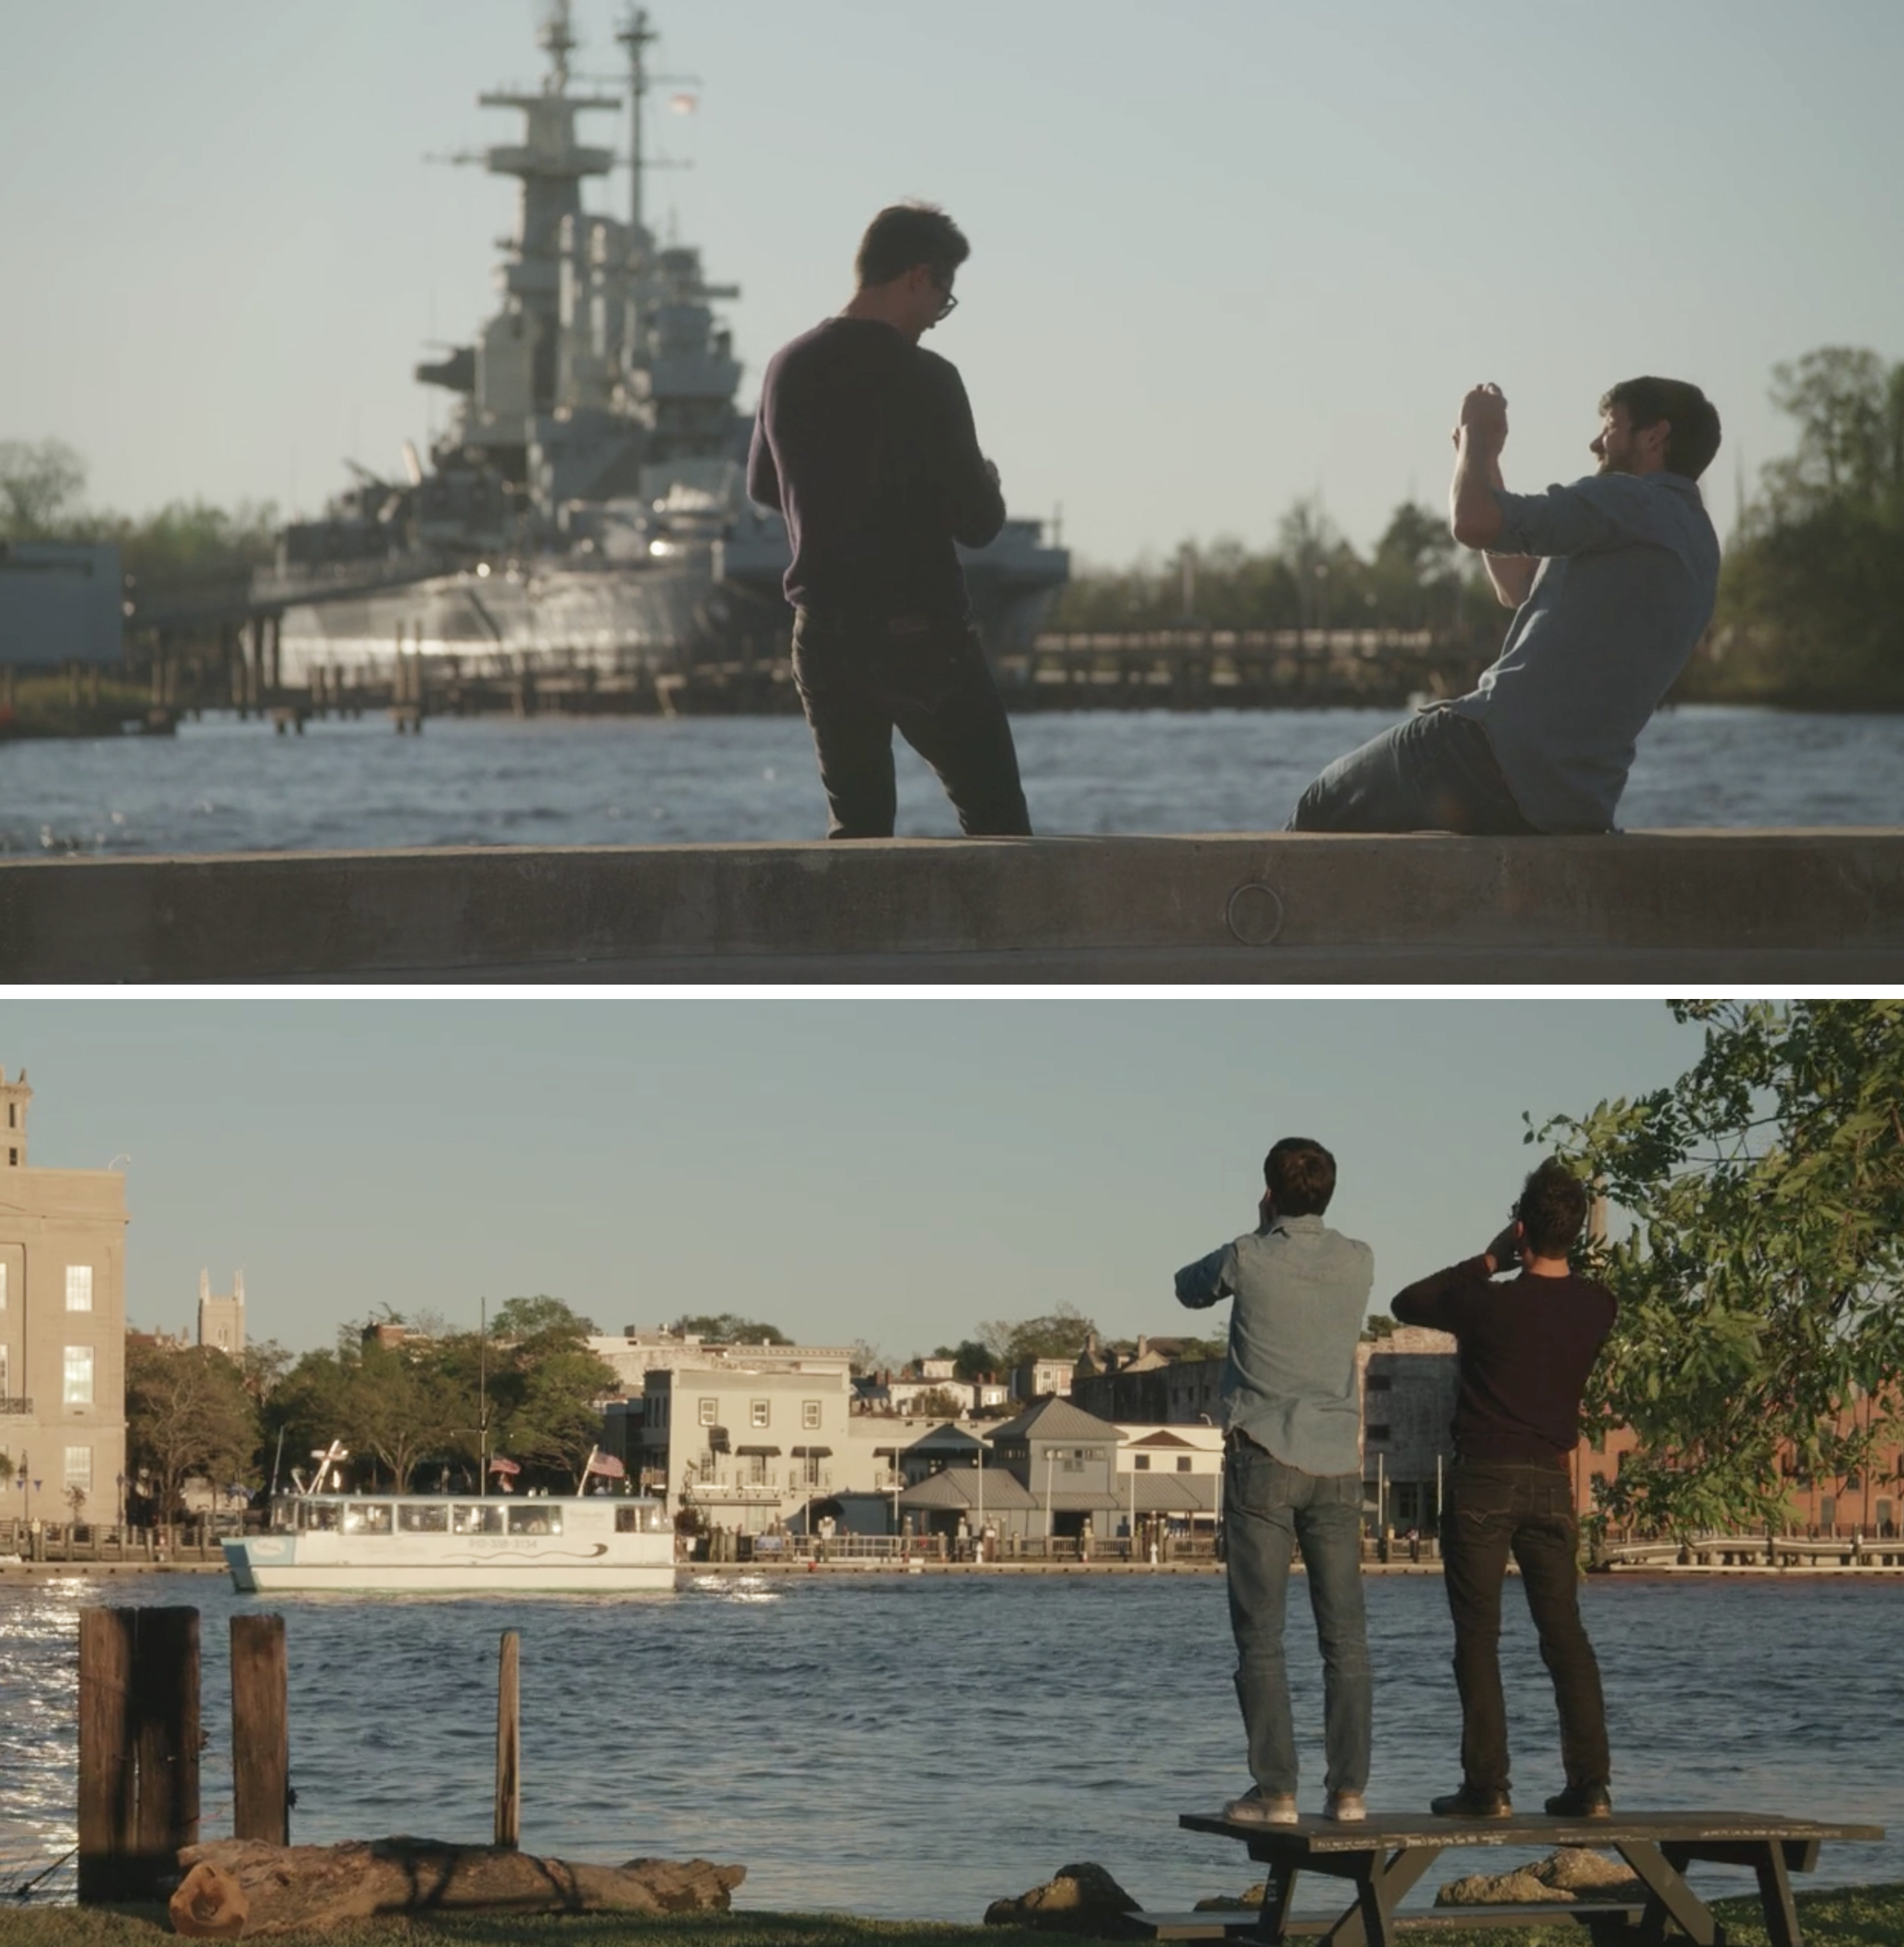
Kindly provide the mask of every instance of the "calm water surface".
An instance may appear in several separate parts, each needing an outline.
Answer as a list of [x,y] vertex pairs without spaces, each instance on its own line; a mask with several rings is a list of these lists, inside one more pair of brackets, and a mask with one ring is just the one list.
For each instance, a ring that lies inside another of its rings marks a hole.
[[[1147,1906],[1181,1906],[1252,1878],[1240,1846],[1176,1830],[1178,1812],[1211,1808],[1245,1786],[1222,1581],[1186,1578],[841,1578],[708,1583],[674,1597],[519,1601],[241,1598],[211,1577],[8,1585],[0,1596],[0,1892],[73,1843],[77,1611],[82,1602],[192,1602],[203,1611],[206,1836],[229,1832],[228,1617],[240,1609],[274,1608],[287,1617],[295,1841],[314,1843],[398,1832],[486,1842],[492,1812],[496,1642],[503,1628],[522,1630],[525,1846],[584,1859],[695,1854],[747,1865],[740,1905],[974,1921],[992,1898],[1023,1891],[1075,1859],[1101,1862]],[[1587,1615],[1605,1667],[1620,1803],[1856,1818],[1904,1830],[1904,1707],[1894,1651],[1904,1632],[1904,1581],[1595,1580],[1586,1586]],[[1458,1724],[1444,1600],[1438,1577],[1368,1580],[1378,1693],[1373,1806],[1413,1811],[1458,1781]],[[1510,1588],[1504,1654],[1520,1802],[1531,1806],[1560,1782],[1550,1691],[1518,1593]],[[1319,1672],[1299,1580],[1289,1630],[1307,1803],[1320,1797]],[[1893,1849],[1827,1846],[1815,1883],[1897,1879]],[[1715,1872],[1701,1883],[1715,1891],[1746,1891],[1746,1875]],[[1449,1870],[1478,1870],[1488,1857],[1463,1853]]]
[[[274,737],[268,726],[222,717],[183,726],[177,738],[0,744],[0,853],[163,853],[494,844],[551,845],[806,839],[824,836],[825,819],[808,735],[799,718],[565,720],[435,720],[422,738],[398,738],[381,719],[314,724],[303,738]],[[1079,834],[1254,831],[1280,828],[1299,792],[1324,763],[1395,720],[1392,711],[1347,710],[1196,714],[1157,712],[1042,713],[1015,721],[1033,822],[1043,832]],[[1904,715],[1823,717],[1703,705],[1663,713],[1646,732],[1621,812],[1632,828],[1890,825],[1904,817]],[[899,828],[902,836],[944,834],[956,829],[935,780],[902,744]]]

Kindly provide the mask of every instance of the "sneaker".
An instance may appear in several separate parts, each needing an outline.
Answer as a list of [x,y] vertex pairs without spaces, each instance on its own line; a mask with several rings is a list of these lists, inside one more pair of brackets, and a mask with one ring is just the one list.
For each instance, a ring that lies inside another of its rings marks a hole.
[[1226,1821],[1237,1824],[1262,1825],[1293,1825],[1299,1821],[1296,1798],[1293,1794],[1265,1794],[1258,1788],[1224,1806],[1223,1815]]
[[1459,1791],[1432,1799],[1430,1810],[1435,1816],[1449,1819],[1509,1819],[1512,1815],[1510,1800],[1506,1792],[1482,1789],[1464,1784]]
[[1610,1794],[1606,1786],[1598,1784],[1571,1785],[1559,1794],[1546,1799],[1545,1809],[1549,1815],[1572,1819],[1605,1819],[1613,1815]]
[[1330,1793],[1325,1806],[1324,1818],[1334,1822],[1347,1824],[1364,1822],[1367,1816],[1364,1794],[1359,1791],[1344,1790]]

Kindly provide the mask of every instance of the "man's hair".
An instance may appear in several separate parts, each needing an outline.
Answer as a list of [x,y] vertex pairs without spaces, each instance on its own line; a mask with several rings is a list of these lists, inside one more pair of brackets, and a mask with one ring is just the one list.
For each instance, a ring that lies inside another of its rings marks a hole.
[[1603,395],[1598,408],[1603,414],[1617,406],[1625,407],[1631,427],[1636,431],[1666,420],[1671,426],[1664,456],[1667,470],[1697,480],[1710,464],[1721,444],[1718,412],[1698,387],[1687,382],[1644,376],[1617,384]]
[[888,206],[874,218],[862,239],[856,260],[856,274],[861,288],[890,283],[917,265],[925,265],[941,287],[949,285],[954,273],[970,255],[970,243],[953,221],[938,206],[916,202]]
[[1527,1177],[1515,1212],[1522,1225],[1525,1243],[1538,1257],[1562,1258],[1568,1255],[1580,1233],[1586,1216],[1588,1201],[1586,1187],[1579,1178],[1560,1159],[1550,1157]]
[[1336,1164],[1332,1153],[1318,1143],[1308,1138],[1286,1138],[1276,1142],[1264,1159],[1264,1178],[1278,1215],[1285,1216],[1320,1215],[1327,1211],[1336,1184]]

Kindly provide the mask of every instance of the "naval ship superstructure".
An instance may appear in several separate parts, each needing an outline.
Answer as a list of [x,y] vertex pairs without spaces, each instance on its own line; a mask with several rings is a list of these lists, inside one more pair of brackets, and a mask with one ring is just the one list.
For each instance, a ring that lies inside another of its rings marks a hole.
[[[782,646],[791,618],[780,590],[789,549],[781,515],[751,506],[743,487],[751,418],[733,403],[743,369],[714,307],[739,292],[707,281],[698,249],[658,240],[643,209],[642,113],[653,30],[645,9],[631,12],[615,37],[627,52],[626,98],[571,88],[574,35],[568,0],[553,0],[539,36],[550,66],[539,91],[484,94],[479,104],[522,114],[522,138],[469,158],[520,184],[519,224],[499,275],[503,302],[474,342],[416,367],[416,378],[454,395],[449,425],[425,460],[406,443],[404,478],[388,480],[363,470],[318,520],[289,525],[253,598],[283,605],[278,642],[283,680],[369,672],[402,655],[453,658],[471,672],[529,673],[550,664],[654,676]],[[992,653],[1025,645],[1069,570],[1066,553],[1044,543],[1040,522],[1014,518],[987,549],[962,551],[975,616]],[[583,184],[618,166],[614,151],[578,139],[577,116],[627,109],[632,187],[627,221],[584,209]]]

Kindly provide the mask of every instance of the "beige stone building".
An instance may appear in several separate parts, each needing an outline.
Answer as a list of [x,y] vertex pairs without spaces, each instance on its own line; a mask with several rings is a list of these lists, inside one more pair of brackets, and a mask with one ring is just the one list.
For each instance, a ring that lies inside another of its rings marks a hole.
[[232,1292],[224,1294],[213,1293],[208,1268],[201,1270],[197,1313],[197,1345],[218,1349],[235,1360],[241,1357],[246,1348],[245,1295],[242,1268],[234,1274]]
[[116,1171],[36,1168],[29,1161],[27,1117],[33,1094],[23,1069],[11,1081],[0,1067],[0,1449],[11,1464],[12,1478],[0,1487],[0,1518],[73,1519],[116,1521],[125,1469],[125,1178]]

